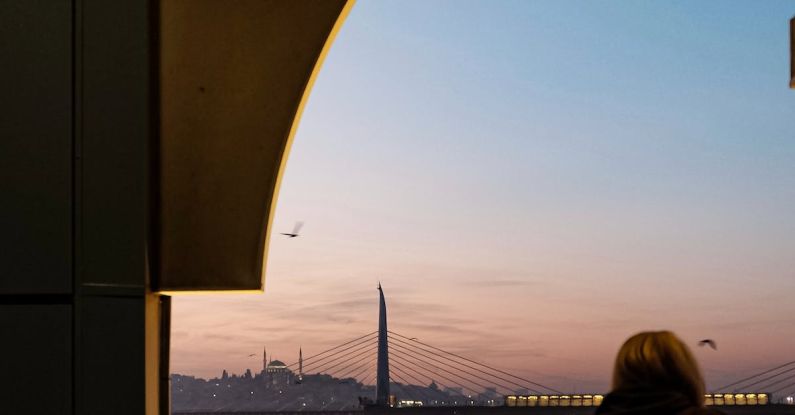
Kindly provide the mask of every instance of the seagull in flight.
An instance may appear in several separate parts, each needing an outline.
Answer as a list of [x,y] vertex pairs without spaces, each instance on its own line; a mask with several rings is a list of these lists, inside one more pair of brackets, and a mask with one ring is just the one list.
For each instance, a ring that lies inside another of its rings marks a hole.
[[255,354],[252,354],[248,355],[248,357],[252,357],[256,355]]
[[700,341],[699,341],[698,345],[702,347],[705,345],[709,345],[713,350],[717,350],[717,347],[715,341],[711,339],[705,339]]
[[303,222],[298,221],[300,222],[296,222],[292,233],[281,233],[281,235],[284,235],[289,237],[290,238],[298,237],[299,236],[299,232],[302,226],[303,226]]

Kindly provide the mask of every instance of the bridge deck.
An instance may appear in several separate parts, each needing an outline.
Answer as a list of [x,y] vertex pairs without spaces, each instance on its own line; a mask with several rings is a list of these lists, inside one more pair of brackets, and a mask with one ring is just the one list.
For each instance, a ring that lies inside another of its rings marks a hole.
[[[437,415],[522,415],[526,414],[541,415],[590,415],[594,413],[596,407],[480,407],[474,406],[440,407],[387,408],[372,406],[360,411],[307,411],[271,412],[174,412],[175,415],[305,415]],[[795,405],[783,405],[771,404],[759,406],[719,406],[715,408],[729,415],[795,415]]]

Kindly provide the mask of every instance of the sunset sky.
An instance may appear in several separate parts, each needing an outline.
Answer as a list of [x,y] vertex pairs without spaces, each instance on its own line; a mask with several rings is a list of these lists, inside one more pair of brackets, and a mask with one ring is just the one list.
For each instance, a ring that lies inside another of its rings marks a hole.
[[[173,303],[171,372],[206,377],[261,369],[262,346],[288,364],[296,360],[299,346],[309,355],[377,329],[377,282],[385,286],[390,329],[567,391],[607,391],[614,352],[629,335],[644,329],[673,329],[693,348],[712,387],[795,358],[795,91],[789,89],[788,21],[795,13],[793,1],[413,1],[359,0],[342,28],[317,79],[292,148],[278,202],[274,233],[291,231],[296,220],[306,222],[299,239],[272,235],[264,295],[177,296]],[[696,347],[701,338],[716,339],[718,351]]]

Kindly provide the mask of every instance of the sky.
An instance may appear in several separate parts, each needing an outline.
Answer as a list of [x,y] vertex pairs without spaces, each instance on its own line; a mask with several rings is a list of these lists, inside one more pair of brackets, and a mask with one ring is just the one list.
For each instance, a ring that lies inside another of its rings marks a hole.
[[[795,300],[795,91],[789,89],[788,21],[795,13],[794,1],[434,1],[358,0],[332,47],[310,96],[288,160],[272,232],[289,232],[297,220],[306,222],[299,238],[271,237],[265,293],[176,297],[173,302],[171,372],[209,377],[260,369],[263,345],[273,357],[292,364],[301,346],[307,356],[377,329],[378,281],[386,292],[390,329],[568,392],[607,391],[614,355],[625,338],[641,330],[673,329],[692,348],[713,388],[795,358]],[[716,339],[718,351],[695,346],[703,338]]]

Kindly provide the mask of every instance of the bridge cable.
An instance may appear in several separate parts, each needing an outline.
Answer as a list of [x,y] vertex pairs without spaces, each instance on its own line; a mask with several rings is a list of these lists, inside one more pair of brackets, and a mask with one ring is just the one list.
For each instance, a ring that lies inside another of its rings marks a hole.
[[320,359],[315,360],[307,364],[304,364],[304,369],[305,371],[309,368],[335,361],[339,359],[339,357],[334,359],[328,360],[333,357],[347,352],[359,348],[359,346],[372,344],[371,343],[377,339],[374,337],[369,339],[363,340],[339,350]]
[[[457,378],[463,379],[464,383],[469,383],[485,389],[487,386],[474,381],[470,377],[475,377],[486,382],[491,382],[489,379],[483,378],[473,374],[448,365],[447,368],[438,366],[430,362],[433,361],[447,365],[430,357],[431,361],[422,358],[428,358],[428,356],[420,354],[395,342],[393,351],[407,354],[403,357],[409,356],[421,364],[416,367],[422,367],[423,364],[445,372]],[[480,393],[475,388],[465,387],[471,390],[476,394]],[[465,373],[470,376],[462,375],[453,371]],[[454,384],[464,387],[464,385],[453,381]],[[437,374],[441,375],[441,373],[431,371],[432,374]],[[505,388],[504,384],[498,386]],[[453,370],[455,371],[448,370],[448,368]],[[431,370],[425,368],[422,369]]]
[[[329,365],[329,364],[351,356],[351,354],[374,345],[375,339],[372,339],[367,342],[362,343],[358,343],[345,349],[341,350],[337,353],[328,356],[322,359],[318,360],[306,365],[302,368],[305,373],[308,372],[318,371],[319,368]],[[295,371],[297,368],[293,368]]]
[[[430,380],[431,382],[448,390],[442,391],[438,389],[434,390],[429,387],[424,387],[424,390],[431,391],[437,394],[441,393],[445,395],[445,397],[455,397],[456,395],[451,396],[451,392],[455,392],[451,388],[440,381],[437,382],[434,376],[430,376],[420,373],[412,368],[409,364],[406,366],[400,366],[402,371],[410,372],[410,375],[404,372],[405,376],[409,376],[421,385],[424,383],[420,378],[424,377]],[[464,388],[472,390],[476,394],[479,392],[458,384],[453,381],[452,385],[463,389]],[[398,358],[394,354],[396,364],[399,360],[401,364],[405,364],[402,358]],[[462,392],[457,395],[466,398],[467,398]],[[397,370],[399,366],[392,366]],[[438,375],[437,373],[432,375]]]
[[[390,333],[407,340],[412,341],[427,347],[457,358],[486,368],[492,371],[523,381],[559,394],[564,394],[563,392],[539,383],[512,374],[486,365],[459,355],[433,346],[407,337],[395,332],[389,331]],[[525,385],[520,385],[514,382],[510,383],[532,390]],[[499,378],[505,381],[509,381],[503,378]],[[470,368],[477,370],[479,370],[471,367]],[[498,377],[497,376],[492,374],[492,376]],[[453,359],[447,358],[451,360]]]
[[[438,372],[431,372],[432,376],[424,375],[427,377],[437,377],[445,380],[448,384],[442,386],[448,387],[451,385],[462,389],[460,396],[466,399],[471,399],[471,396],[463,392],[465,391],[470,391],[472,395],[477,395],[481,392],[470,386],[464,385],[467,383],[475,383],[465,377],[459,375],[453,374],[455,377],[463,379],[463,383],[458,382]],[[398,360],[409,359],[408,357],[395,355]],[[417,365],[415,360],[414,365],[425,370],[430,370],[421,365]],[[420,361],[419,364],[432,365],[429,363]],[[485,389],[485,386],[477,384],[476,385]],[[416,359],[416,357],[412,357],[412,359]]]
[[[305,363],[324,354],[339,348],[355,342],[378,333],[378,330],[370,333],[342,344],[336,346],[316,354],[303,359],[304,364]],[[299,365],[300,361],[297,361],[287,366],[287,367],[291,367]]]
[[[767,377],[757,381],[746,385],[742,388],[749,388],[756,385],[760,383],[766,382],[788,372],[795,371],[795,367],[793,367],[781,372]],[[765,390],[771,386],[773,386],[782,382],[793,378],[793,375],[784,378],[762,387],[756,389],[760,390]],[[736,387],[734,390],[735,393],[739,391]]]
[[375,380],[377,374],[378,373],[374,372],[372,374],[367,377],[365,382],[363,382],[365,385],[370,384]]
[[795,376],[789,376],[765,386],[764,385],[764,389],[762,388],[758,388],[758,389],[763,391],[767,390],[771,387],[781,383],[785,381],[789,381],[795,379]]
[[317,367],[322,367],[339,360],[344,359],[348,357],[353,353],[355,353],[363,349],[374,346],[374,340],[371,340],[367,343],[361,343],[351,347],[344,350],[345,353],[334,358],[329,360],[319,361],[314,362],[311,364],[304,367],[304,372],[311,371],[315,371]]
[[[791,387],[795,386],[795,382],[792,382],[774,391],[770,392],[769,391],[770,395],[773,395],[779,392],[786,390]],[[795,392],[795,390],[791,390],[787,395],[790,395]]]
[[[781,383],[781,381],[787,381],[795,379],[795,375],[791,375],[786,377],[780,381],[776,382],[777,383]],[[788,384],[772,392],[768,392],[772,394],[773,393],[779,392],[782,390],[783,390],[792,385],[793,384]],[[767,387],[764,388],[767,389]],[[762,388],[759,389],[762,390]]]
[[[408,399],[415,400],[421,400],[429,398],[421,389],[414,385],[412,385],[407,381],[400,375],[398,373],[394,373],[394,376],[404,384],[398,385],[406,394]],[[402,373],[398,370],[397,372]],[[392,375],[392,373],[389,374]]]
[[[439,377],[443,379],[447,382],[451,382],[447,385],[441,385],[449,388],[449,385],[455,386],[460,388],[469,390],[476,395],[480,392],[468,386],[465,386],[455,381],[440,373],[435,373],[431,372],[431,374]],[[396,361],[399,361],[405,364],[410,364],[406,362],[402,356],[398,356],[396,353],[391,356],[396,358]],[[431,377],[427,375],[422,375],[429,378]],[[463,398],[467,396],[462,394]]]
[[393,374],[390,373],[390,375],[389,379],[391,383],[390,387],[391,389],[391,385],[395,385],[396,387],[400,388],[404,395],[405,394],[407,396],[409,395],[403,385],[402,385],[393,378]]
[[[352,353],[346,356],[344,360],[339,361],[333,364],[330,362],[308,372],[308,373],[334,375],[341,370],[345,370],[351,367],[352,364],[358,364],[362,360],[353,360],[359,357],[375,350],[375,347],[371,347],[367,349],[362,349],[357,353]],[[303,373],[307,373],[306,369]],[[345,366],[340,367],[341,365]]]
[[422,380],[403,370],[407,368],[400,368],[396,365],[390,368],[390,370],[394,369],[400,373],[404,376],[408,377],[418,382],[417,386],[419,393],[423,395],[429,402],[435,399],[430,395],[430,388],[425,386],[424,385]]
[[[430,379],[430,377],[424,375],[418,374],[418,372],[414,370],[410,370],[406,367],[394,365],[388,369],[392,369],[400,371],[403,375],[412,379],[419,385],[424,387],[425,383],[421,378],[424,377]],[[405,373],[410,371],[412,373]],[[417,374],[419,376],[413,376]],[[405,372],[404,371],[405,368]]]
[[[484,378],[475,374],[450,365],[428,356],[406,348],[395,342],[396,350],[405,353],[413,358],[421,364],[427,365],[461,379],[466,383],[475,385],[485,390],[489,386],[479,383],[472,379],[473,377],[491,384],[490,386],[496,386],[511,391],[511,388],[497,382],[492,379]],[[476,394],[481,393],[473,388],[467,387]],[[431,361],[442,364],[442,367],[435,365]],[[453,382],[457,385],[463,387],[463,383]],[[432,374],[437,374],[441,375],[441,373],[431,371]],[[466,375],[459,374],[464,372]],[[447,369],[452,369],[452,371]]]
[[[341,361],[336,364],[326,368],[322,370],[324,372],[328,374],[332,373],[331,370],[343,364],[350,363],[354,358],[359,357],[367,353],[370,353],[377,349],[377,346],[374,346],[357,354],[349,357],[349,359]],[[321,370],[320,370],[318,370],[317,373],[321,373]],[[346,366],[346,368],[348,367],[350,366]]]
[[795,364],[795,360],[790,362],[786,363],[767,370],[753,375],[739,380],[735,382],[713,389],[716,391],[725,390],[731,387],[738,385],[747,381],[766,374],[793,364]]
[[359,381],[359,377],[363,375],[366,372],[375,366],[375,361],[368,362],[368,365],[361,371],[355,375],[352,376],[352,378],[356,379],[358,383]]
[[[458,387],[472,391],[474,394],[478,394],[479,392],[472,388],[463,385],[438,373],[430,373],[442,378],[451,383],[447,386],[439,382],[444,387],[449,388],[449,385],[453,386]],[[394,354],[390,357],[395,357],[395,360],[407,365],[405,369],[409,370],[411,368],[410,363],[406,363],[408,359],[404,360],[405,359],[401,356],[396,355],[398,354]],[[433,380],[433,376],[421,375],[429,378]],[[462,393],[461,396],[467,399],[467,396]],[[411,370],[414,371],[413,367]],[[419,373],[415,371],[414,373]]]
[[[409,388],[413,387],[421,397],[429,402],[433,400],[429,398],[429,397],[424,390],[424,388],[421,384],[419,385],[412,385],[406,381],[407,385],[405,385]],[[406,373],[396,367],[391,367],[390,372],[393,370],[397,372],[396,375],[399,374],[402,376],[408,376]],[[406,380],[403,377],[398,378],[404,381]]]
[[[490,382],[512,393],[512,388],[497,382],[492,379],[486,379],[476,374],[460,368],[454,368],[457,370],[464,373],[486,382]],[[445,365],[449,367],[455,367],[447,363],[443,362],[439,360],[418,351],[417,350],[433,353],[409,344],[408,345],[415,348],[414,353],[418,354],[438,363]],[[402,347],[399,343],[408,344],[398,339],[392,338],[395,340],[399,342],[394,344],[397,346]],[[497,379],[506,380],[499,377],[484,373],[481,370],[481,373],[491,376]],[[456,362],[461,365],[477,371],[478,369],[470,367],[470,366]],[[485,387],[473,381],[469,381],[474,384],[485,388]],[[539,394],[539,391],[528,388]],[[521,387],[526,387],[526,385],[518,385]],[[508,383],[515,384],[514,382],[510,382]],[[447,360],[452,360],[448,358]]]
[[[452,372],[442,367],[437,366],[430,362],[422,359],[413,354],[420,354],[416,352],[406,351],[408,350],[397,344],[395,344],[398,348],[402,348],[407,353],[411,355],[417,360],[428,365],[462,379],[466,382],[473,384],[486,390],[487,386],[474,381],[458,374]],[[492,382],[488,379],[486,379],[466,371],[458,370],[468,374],[486,382]],[[503,385],[497,385],[509,391],[512,389],[507,388]],[[438,360],[431,358],[430,359],[439,363],[441,363]],[[470,388],[469,389],[474,391],[474,389]],[[427,359],[427,355],[422,355],[425,356]]]
[[[361,367],[359,363],[366,362],[372,357],[369,355],[377,349],[377,345],[373,345],[366,349],[362,349],[360,353],[351,356],[346,360],[339,362],[335,365],[324,369],[323,373],[337,377],[341,373],[348,373],[344,371],[352,368],[355,370]],[[342,364],[346,364],[339,369],[333,370],[337,367]],[[361,357],[360,360],[356,358]]]
[[343,373],[339,374],[344,368],[336,372],[337,374],[332,376],[342,379],[345,379],[349,375],[354,372],[358,371],[362,369],[362,367],[368,367],[371,363],[372,356],[365,356],[365,358],[360,360],[355,363],[357,364],[363,362],[363,364],[353,367]]

